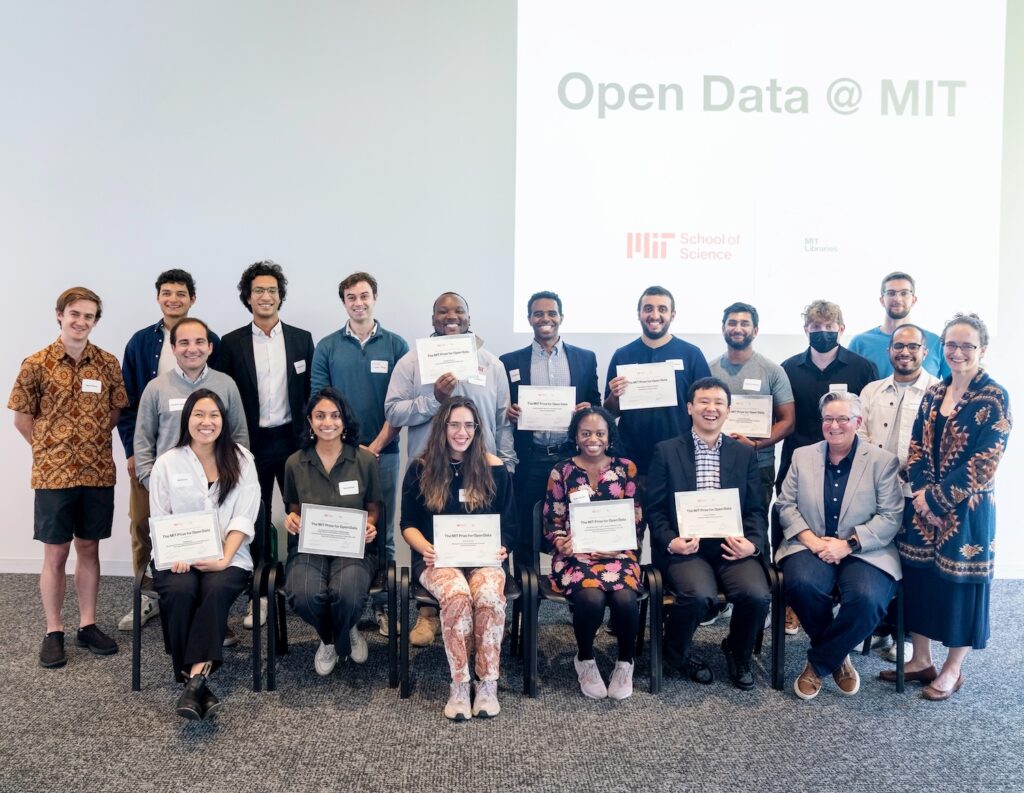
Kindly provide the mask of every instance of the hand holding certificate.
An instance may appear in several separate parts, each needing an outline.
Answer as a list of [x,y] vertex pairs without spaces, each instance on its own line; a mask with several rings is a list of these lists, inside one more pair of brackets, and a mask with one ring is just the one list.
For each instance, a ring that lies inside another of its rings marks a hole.
[[176,563],[190,564],[197,561],[220,558],[223,551],[222,539],[214,510],[175,514],[149,518],[151,537],[153,548],[155,570],[168,570]]
[[728,435],[737,434],[750,438],[767,438],[771,436],[771,431],[773,415],[773,399],[771,395],[753,395],[736,393],[732,395],[730,412],[722,428],[722,432]]
[[680,537],[721,538],[729,536],[743,536],[743,529],[738,488],[675,492],[675,503],[678,529]]
[[435,383],[442,375],[450,372],[461,381],[478,376],[479,372],[476,337],[471,333],[450,336],[438,336],[418,339],[416,343],[420,380],[423,385]]
[[590,502],[575,502],[569,504],[569,517],[572,539],[572,550],[574,554],[591,553],[613,553],[637,549],[637,543],[634,499],[616,499]]
[[675,375],[676,367],[667,363],[629,364],[617,366],[617,376],[626,378],[629,382],[619,399],[619,409],[624,410],[678,406]]
[[571,386],[524,386],[519,386],[518,403],[521,412],[517,424],[519,430],[564,432],[568,429],[576,404],[576,388]]
[[308,504],[301,504],[301,526],[299,536],[299,552],[339,557],[360,559],[364,558],[367,521],[367,512],[363,510],[323,506]]
[[472,514],[468,515],[438,515],[433,517],[433,543],[435,554],[435,567],[440,568],[454,567],[467,568],[500,566],[501,537],[500,516],[496,514]]

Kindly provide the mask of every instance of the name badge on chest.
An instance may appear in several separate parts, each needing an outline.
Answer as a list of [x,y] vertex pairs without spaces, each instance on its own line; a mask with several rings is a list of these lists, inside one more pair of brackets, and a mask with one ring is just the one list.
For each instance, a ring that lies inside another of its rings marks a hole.
[[349,481],[339,482],[339,494],[343,496],[350,495],[359,495],[359,482],[356,480],[351,480]]

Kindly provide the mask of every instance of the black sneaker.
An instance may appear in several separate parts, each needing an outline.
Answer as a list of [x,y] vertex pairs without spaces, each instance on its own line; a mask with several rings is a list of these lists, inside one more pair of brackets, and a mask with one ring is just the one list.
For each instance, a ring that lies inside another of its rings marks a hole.
[[67,661],[64,648],[64,637],[65,635],[63,631],[54,631],[46,634],[42,643],[39,656],[40,666],[44,668],[59,668],[64,666]]
[[754,679],[750,668],[749,663],[740,662],[728,647],[728,639],[724,639],[721,646],[727,665],[728,673],[733,685],[742,690],[747,691],[754,689]]
[[189,679],[176,705],[175,711],[178,716],[189,720],[198,721],[204,718],[203,700],[205,691],[205,676],[201,674],[196,674]]
[[220,700],[213,694],[208,685],[205,685],[200,695],[200,701],[202,718],[205,719],[217,713],[221,706]]
[[118,645],[113,639],[104,633],[94,624],[81,627],[77,632],[76,641],[79,646],[88,648],[93,653],[99,655],[110,655],[118,652]]
[[714,675],[707,663],[698,657],[692,655],[688,657],[682,670],[693,682],[703,685],[709,685],[714,682]]

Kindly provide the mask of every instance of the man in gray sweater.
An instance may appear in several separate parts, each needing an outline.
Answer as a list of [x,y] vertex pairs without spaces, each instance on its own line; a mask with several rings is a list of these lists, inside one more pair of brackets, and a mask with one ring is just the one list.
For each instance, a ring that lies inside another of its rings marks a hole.
[[[207,388],[218,394],[225,404],[227,415],[223,417],[225,426],[236,443],[248,448],[249,442],[244,411],[238,389],[231,377],[208,367],[207,362],[213,351],[209,328],[202,320],[186,316],[171,329],[169,337],[176,363],[173,368],[151,380],[146,386],[140,398],[134,434],[135,469],[138,482],[148,492],[149,479],[156,459],[177,444],[180,433],[182,410],[188,397],[199,388]],[[140,520],[139,543],[150,543],[148,521]],[[229,631],[226,643],[234,638]]]

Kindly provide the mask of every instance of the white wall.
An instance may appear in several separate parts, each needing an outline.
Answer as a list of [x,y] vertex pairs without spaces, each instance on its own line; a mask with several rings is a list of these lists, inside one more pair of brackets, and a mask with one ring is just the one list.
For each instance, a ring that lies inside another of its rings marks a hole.
[[[369,269],[382,283],[377,317],[410,340],[428,334],[431,299],[454,288],[469,299],[474,328],[496,354],[523,345],[529,337],[511,332],[514,170],[515,6],[509,2],[332,2],[284,4],[237,2],[11,4],[0,32],[0,96],[6,119],[0,127],[0,254],[5,265],[12,331],[0,355],[0,382],[12,383],[21,359],[54,339],[53,301],[62,288],[81,283],[101,293],[105,314],[92,340],[119,356],[130,333],[159,319],[152,284],[159,270],[181,266],[198,280],[199,300],[193,312],[222,333],[249,321],[233,287],[246,264],[268,257],[282,263],[291,280],[283,317],[321,338],[342,322],[335,284],[353,269]],[[998,285],[971,281],[969,261],[964,263],[963,304],[944,311],[971,309],[970,294],[1000,290],[1000,333],[987,358],[990,370],[1015,395],[1024,394],[1024,377],[1010,351],[1024,346],[1020,308],[1024,279],[1016,266],[1024,253],[1024,198],[1022,56],[1024,13],[1011,9],[1007,73],[1007,109],[1001,277]],[[0,424],[0,496],[8,508],[0,571],[36,572],[42,554],[32,535],[29,449],[7,420]],[[1013,443],[1001,469],[999,575],[1024,577],[1024,537],[1011,530],[1024,513],[1008,496],[1024,475],[1024,457]],[[130,572],[124,483],[118,486],[114,537],[101,546],[105,573]],[[823,273],[818,283],[793,285],[809,298],[826,296],[843,304],[876,299],[871,294],[845,294],[838,274]],[[628,336],[572,334],[573,305],[566,305],[565,336],[596,351],[603,365]],[[792,335],[760,339],[759,350],[779,361],[804,346],[795,315]],[[723,348],[715,328],[690,338],[710,356]],[[700,283],[678,297],[680,312],[700,301]],[[626,273],[620,282],[592,287],[640,292]],[[907,270],[927,276],[928,262],[906,262]],[[120,443],[114,442],[119,471],[124,471]]]

